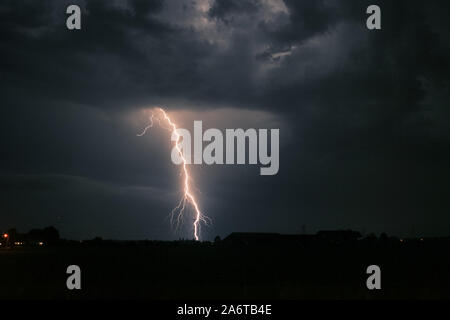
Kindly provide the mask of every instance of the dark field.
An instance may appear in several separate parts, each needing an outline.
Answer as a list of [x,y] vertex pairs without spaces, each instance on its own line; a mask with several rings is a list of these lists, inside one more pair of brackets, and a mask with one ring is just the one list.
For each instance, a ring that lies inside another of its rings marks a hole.
[[[145,244],[87,245],[34,248],[0,249],[0,298],[41,299],[197,299],[440,299],[450,299],[450,262],[448,244],[439,242],[423,243],[414,243],[409,244],[381,246],[371,246],[356,244],[343,246],[333,245],[312,247],[240,246],[230,246],[207,244],[179,243]],[[66,267],[72,264],[80,265],[82,273],[82,290],[66,290]],[[381,267],[381,290],[369,291],[366,287],[366,267],[375,263]]]

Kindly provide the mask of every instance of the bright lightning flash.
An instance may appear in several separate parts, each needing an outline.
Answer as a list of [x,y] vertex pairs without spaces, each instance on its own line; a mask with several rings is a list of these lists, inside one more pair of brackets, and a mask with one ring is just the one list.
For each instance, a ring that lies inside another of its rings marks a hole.
[[[139,136],[143,136],[149,128],[153,127],[155,117],[161,127],[170,131],[175,137],[175,142],[174,146],[179,155],[182,160],[182,172],[184,179],[183,187],[184,193],[178,204],[171,212],[171,222],[173,225],[173,220],[175,216],[177,221],[176,225],[176,229],[178,229],[184,214],[187,205],[190,205],[194,211],[194,223],[193,221],[194,236],[195,240],[199,240],[200,234],[200,223],[202,222],[206,224],[208,223],[209,218],[202,214],[196,199],[191,190],[191,178],[189,174],[188,165],[187,161],[183,154],[180,144],[181,135],[178,132],[176,124],[172,121],[164,110],[158,107],[157,110],[162,116],[162,118],[155,116],[153,111],[150,118],[150,124],[145,127],[142,133],[136,135]],[[170,127],[162,126],[162,120],[168,123]]]

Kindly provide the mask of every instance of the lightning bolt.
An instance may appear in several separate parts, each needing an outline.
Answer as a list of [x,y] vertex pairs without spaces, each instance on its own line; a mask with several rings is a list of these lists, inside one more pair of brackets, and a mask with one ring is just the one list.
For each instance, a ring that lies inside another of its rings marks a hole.
[[[162,118],[158,117],[152,111],[150,119],[150,124],[146,126],[140,134],[136,136],[143,136],[149,128],[153,127],[154,119],[156,119],[161,127],[170,131],[176,138],[174,146],[182,161],[183,189],[184,193],[176,207],[171,211],[170,216],[171,224],[174,225],[174,219],[176,219],[176,229],[178,229],[184,215],[187,205],[190,205],[194,211],[194,220],[193,225],[194,233],[194,237],[197,242],[200,238],[200,223],[208,224],[209,218],[202,213],[195,197],[191,190],[192,188],[191,178],[189,173],[187,161],[183,154],[180,144],[181,135],[178,132],[176,125],[162,108],[158,107],[157,109],[162,116]],[[163,119],[169,126],[168,128],[162,124]]]
[[154,115],[152,111],[150,119],[150,124],[146,126],[140,134],[138,134],[136,135],[140,137],[144,135],[145,135],[145,134],[149,128],[153,127],[153,123],[154,123],[153,121]]

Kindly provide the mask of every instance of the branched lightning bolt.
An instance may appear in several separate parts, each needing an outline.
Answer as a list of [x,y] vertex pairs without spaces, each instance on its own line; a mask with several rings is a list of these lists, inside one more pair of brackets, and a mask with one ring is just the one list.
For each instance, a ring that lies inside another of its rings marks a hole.
[[153,123],[154,123],[153,121],[154,115],[152,111],[151,116],[149,119],[150,119],[150,124],[145,127],[143,131],[139,134],[136,135],[138,136],[142,136],[146,133],[149,128],[153,127]]
[[[174,134],[176,139],[174,146],[182,161],[182,174],[184,178],[183,189],[184,193],[176,207],[171,212],[170,217],[172,225],[174,224],[174,220],[176,217],[176,229],[178,229],[182,220],[187,204],[191,205],[195,212],[194,220],[193,224],[195,240],[199,240],[200,234],[200,223],[202,222],[208,225],[209,218],[202,214],[196,199],[191,190],[191,178],[189,174],[187,161],[183,154],[180,144],[181,135],[178,132],[176,124],[172,122],[166,112],[161,107],[156,109],[162,114],[163,118],[155,117],[161,127],[170,131]],[[142,133],[136,135],[138,136],[143,136],[149,128],[153,127],[155,115],[154,115],[153,111],[150,118],[150,124],[145,127]],[[169,125],[169,127],[163,126],[161,120],[165,120]]]

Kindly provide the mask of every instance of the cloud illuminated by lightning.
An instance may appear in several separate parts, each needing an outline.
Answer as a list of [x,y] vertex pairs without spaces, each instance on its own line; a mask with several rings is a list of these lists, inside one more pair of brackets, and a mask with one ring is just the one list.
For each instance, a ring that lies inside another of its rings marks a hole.
[[[172,225],[174,224],[174,220],[176,216],[176,229],[178,229],[182,220],[187,205],[190,205],[194,211],[194,223],[193,221],[194,236],[195,240],[200,240],[200,222],[207,224],[209,220],[209,218],[202,214],[196,199],[192,191],[191,178],[189,173],[187,161],[183,154],[180,144],[181,135],[178,132],[176,125],[162,108],[158,107],[157,110],[162,117],[155,115],[152,111],[150,119],[150,124],[145,127],[143,131],[136,136],[143,136],[149,128],[153,127],[154,119],[156,119],[161,127],[170,131],[175,137],[175,142],[174,146],[182,161],[183,189],[184,193],[178,204],[171,212],[170,217]],[[168,122],[169,127],[164,126],[161,122]]]

